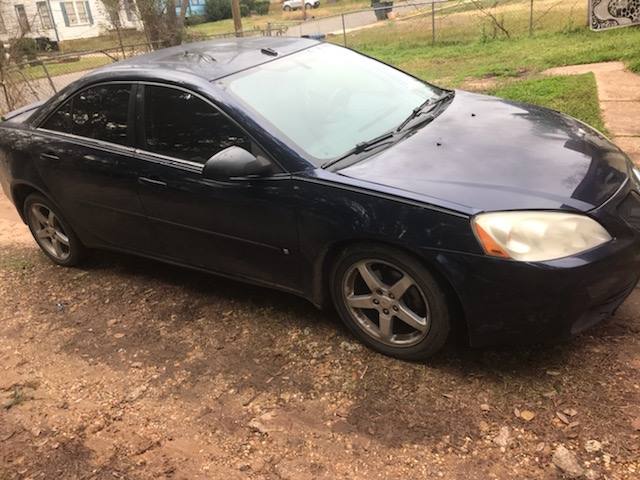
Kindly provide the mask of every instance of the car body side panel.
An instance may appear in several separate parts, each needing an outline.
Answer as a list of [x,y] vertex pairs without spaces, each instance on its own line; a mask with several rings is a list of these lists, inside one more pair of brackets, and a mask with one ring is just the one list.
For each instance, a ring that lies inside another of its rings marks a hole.
[[356,242],[378,242],[389,245],[417,254],[423,250],[483,253],[469,225],[469,216],[455,214],[390,195],[385,195],[329,180],[331,174],[321,173],[324,178],[311,175],[302,175],[294,177],[299,216],[300,250],[304,271],[313,272],[305,278],[305,290],[314,303],[321,304],[325,301],[321,280],[330,255],[347,243]]

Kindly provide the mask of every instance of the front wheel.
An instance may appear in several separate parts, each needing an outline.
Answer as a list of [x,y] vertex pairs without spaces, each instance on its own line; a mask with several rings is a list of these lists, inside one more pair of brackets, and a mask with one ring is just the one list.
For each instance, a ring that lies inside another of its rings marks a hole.
[[44,253],[55,263],[64,266],[73,266],[79,263],[84,253],[84,248],[79,240],[69,225],[48,199],[41,195],[35,193],[28,196],[24,203],[23,212],[29,228],[35,240]]
[[289,5],[285,5],[283,8],[283,10],[287,12],[291,11],[291,7]]
[[417,260],[401,251],[373,245],[351,248],[342,253],[334,268],[332,280],[332,294],[335,306],[346,325],[363,343],[384,354],[408,360],[421,360],[433,355],[444,346],[450,330],[450,311],[446,296],[433,276]]

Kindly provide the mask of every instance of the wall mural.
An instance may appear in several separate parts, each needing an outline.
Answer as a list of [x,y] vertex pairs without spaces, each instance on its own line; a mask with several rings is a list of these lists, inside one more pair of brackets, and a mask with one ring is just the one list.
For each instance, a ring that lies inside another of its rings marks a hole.
[[592,30],[602,30],[612,28],[634,25],[640,25],[640,0],[590,0],[589,10],[590,12],[590,24]]

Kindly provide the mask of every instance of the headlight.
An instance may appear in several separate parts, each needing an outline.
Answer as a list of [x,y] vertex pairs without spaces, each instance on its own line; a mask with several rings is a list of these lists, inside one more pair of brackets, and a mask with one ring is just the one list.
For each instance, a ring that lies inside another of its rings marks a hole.
[[535,211],[514,211],[510,212],[496,212],[477,215],[472,221],[474,230],[487,255],[522,261],[546,261],[577,254],[605,243],[612,239],[608,232],[596,221],[584,215],[559,212]]

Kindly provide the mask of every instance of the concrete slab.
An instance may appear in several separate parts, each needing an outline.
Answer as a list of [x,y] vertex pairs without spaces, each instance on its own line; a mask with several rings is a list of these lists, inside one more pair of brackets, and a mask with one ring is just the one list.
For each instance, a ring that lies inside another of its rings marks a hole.
[[624,151],[636,164],[640,165],[640,137],[614,137],[613,139],[614,143]]
[[615,100],[619,101],[624,100],[640,101],[640,76],[624,70],[617,71],[595,72],[598,89],[599,101],[606,101]]
[[553,68],[546,70],[542,73],[549,75],[578,75],[593,72],[593,73],[606,72],[612,72],[624,70],[625,66],[623,62],[605,62],[599,63],[585,64]]
[[624,101],[606,101],[600,102],[603,118],[606,126],[613,136],[624,137],[631,137],[636,136],[640,137],[640,102]]

